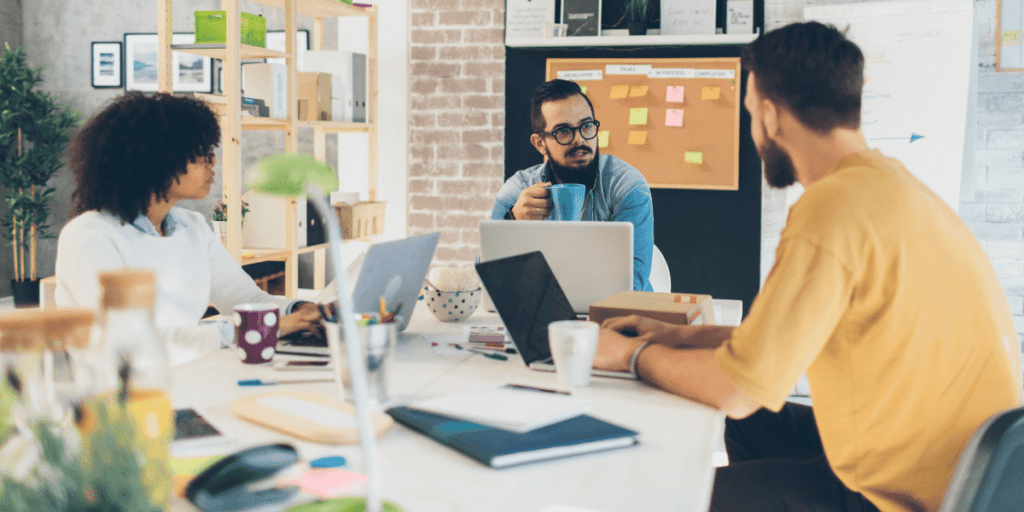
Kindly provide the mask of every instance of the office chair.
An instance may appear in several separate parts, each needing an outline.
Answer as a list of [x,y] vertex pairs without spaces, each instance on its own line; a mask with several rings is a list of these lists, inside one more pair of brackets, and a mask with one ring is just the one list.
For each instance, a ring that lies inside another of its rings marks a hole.
[[994,415],[977,429],[961,455],[939,512],[1018,512],[1024,508],[1024,423],[1024,407],[1007,410]]
[[663,255],[656,245],[652,245],[653,249],[649,281],[654,292],[671,293],[671,277],[668,265]]

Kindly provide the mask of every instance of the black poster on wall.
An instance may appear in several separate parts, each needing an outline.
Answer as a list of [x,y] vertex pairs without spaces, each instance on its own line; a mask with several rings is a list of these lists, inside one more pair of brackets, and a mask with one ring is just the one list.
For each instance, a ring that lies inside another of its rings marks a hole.
[[601,0],[562,0],[562,23],[567,25],[567,36],[595,36],[600,35],[599,27],[601,20]]

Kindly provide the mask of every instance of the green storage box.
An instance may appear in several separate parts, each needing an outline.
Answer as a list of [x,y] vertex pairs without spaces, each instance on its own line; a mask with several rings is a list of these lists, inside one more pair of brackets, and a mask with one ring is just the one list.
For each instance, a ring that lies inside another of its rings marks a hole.
[[[196,43],[226,43],[226,11],[195,11],[195,27]],[[266,20],[262,16],[241,12],[241,43],[253,46],[266,47]]]

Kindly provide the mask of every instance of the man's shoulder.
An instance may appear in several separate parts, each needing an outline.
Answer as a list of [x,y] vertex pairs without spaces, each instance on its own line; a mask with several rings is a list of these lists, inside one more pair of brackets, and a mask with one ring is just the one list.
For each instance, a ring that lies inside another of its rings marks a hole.
[[540,163],[522,170],[518,171],[510,177],[508,181],[516,181],[521,182],[526,185],[530,185],[534,183],[538,183],[542,180],[544,169],[544,163]]
[[638,186],[649,191],[649,186],[646,179],[641,172],[631,165],[623,160],[613,155],[601,155],[601,179],[610,192],[620,188],[631,190]]

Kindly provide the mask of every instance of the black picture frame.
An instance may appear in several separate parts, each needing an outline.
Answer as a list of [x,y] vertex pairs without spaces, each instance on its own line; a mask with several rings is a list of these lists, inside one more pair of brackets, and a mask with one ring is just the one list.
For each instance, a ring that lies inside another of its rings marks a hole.
[[124,74],[123,69],[123,44],[119,41],[91,42],[91,87],[96,88],[118,88],[123,87]]

